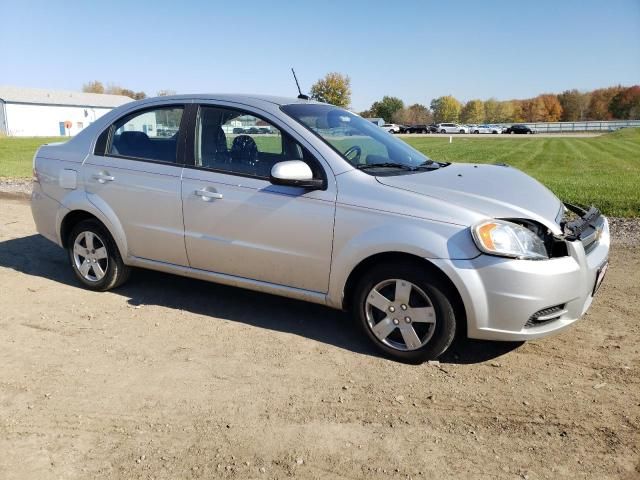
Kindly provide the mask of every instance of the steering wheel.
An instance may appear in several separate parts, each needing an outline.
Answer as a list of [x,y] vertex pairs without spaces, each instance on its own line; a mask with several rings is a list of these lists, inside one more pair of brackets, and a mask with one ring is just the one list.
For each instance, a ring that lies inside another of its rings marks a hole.
[[[354,145],[350,147],[343,153],[344,156],[352,162],[358,164],[362,153],[362,151],[361,147],[357,145]],[[355,153],[355,155],[350,159],[348,157]]]

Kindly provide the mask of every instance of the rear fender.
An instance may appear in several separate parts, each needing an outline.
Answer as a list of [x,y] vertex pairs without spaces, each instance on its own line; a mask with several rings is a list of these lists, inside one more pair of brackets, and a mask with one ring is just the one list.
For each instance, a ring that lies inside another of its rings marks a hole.
[[66,195],[63,199],[62,205],[64,208],[59,211],[56,221],[56,229],[62,245],[61,231],[62,223],[68,213],[79,210],[88,212],[102,222],[111,234],[118,248],[123,259],[128,258],[128,252],[126,238],[122,225],[113,211],[103,200],[93,194],[88,194],[81,190],[73,190]]

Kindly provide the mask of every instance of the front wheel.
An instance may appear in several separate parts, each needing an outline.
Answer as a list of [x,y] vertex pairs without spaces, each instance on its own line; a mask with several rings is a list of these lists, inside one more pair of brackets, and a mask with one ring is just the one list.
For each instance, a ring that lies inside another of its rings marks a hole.
[[98,291],[105,291],[117,287],[126,281],[130,273],[130,268],[124,264],[115,242],[105,227],[99,222],[95,220],[86,220],[79,223],[72,229],[68,242],[68,252],[71,265],[77,277],[84,286],[90,289]]
[[456,330],[456,319],[446,286],[424,269],[407,264],[384,264],[373,268],[364,276],[355,290],[352,304],[352,313],[359,327],[380,351],[393,359],[408,363],[419,363],[436,358],[447,350],[454,338]]

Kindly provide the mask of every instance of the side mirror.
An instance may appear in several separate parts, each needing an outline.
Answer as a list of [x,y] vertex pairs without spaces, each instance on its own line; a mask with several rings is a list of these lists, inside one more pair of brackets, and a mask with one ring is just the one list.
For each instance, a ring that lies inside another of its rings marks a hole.
[[323,179],[314,179],[312,170],[305,162],[298,160],[291,160],[276,163],[271,170],[270,180],[273,185],[280,185],[293,186],[312,189],[322,189],[324,185]]

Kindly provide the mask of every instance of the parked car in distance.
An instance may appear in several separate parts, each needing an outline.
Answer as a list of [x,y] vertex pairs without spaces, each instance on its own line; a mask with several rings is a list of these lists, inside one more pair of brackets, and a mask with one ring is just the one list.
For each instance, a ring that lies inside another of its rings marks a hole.
[[435,126],[438,133],[468,133],[468,128],[463,125],[452,123],[440,123]]
[[469,132],[475,134],[502,134],[502,127],[495,125],[491,125],[484,124],[480,125],[469,125]]
[[397,124],[389,123],[391,124],[384,124],[380,127],[390,133],[394,134],[397,133],[401,133],[401,126]]
[[512,125],[506,129],[505,133],[510,134],[534,134],[537,132],[526,125],[516,124]]
[[414,124],[416,125],[401,126],[401,133],[412,134],[425,134],[430,133],[430,130],[428,125],[424,124]]
[[[146,268],[307,301],[350,312],[361,331],[382,353],[401,361],[416,363],[436,358],[447,350],[458,331],[475,339],[517,341],[540,338],[567,328],[586,312],[606,273],[610,239],[607,219],[595,208],[584,209],[563,203],[546,187],[517,169],[503,165],[436,162],[363,118],[335,106],[301,99],[234,95],[177,95],[130,102],[108,112],[65,143],[44,145],[34,154],[34,180],[31,205],[37,231],[67,251],[69,265],[81,285],[102,292],[123,285],[133,267]],[[239,119],[269,126],[271,136],[246,132],[226,136]],[[177,133],[170,137],[154,135],[160,122]],[[256,304],[256,316],[266,307]]]

